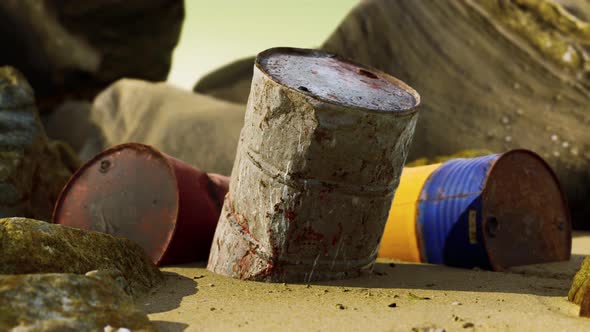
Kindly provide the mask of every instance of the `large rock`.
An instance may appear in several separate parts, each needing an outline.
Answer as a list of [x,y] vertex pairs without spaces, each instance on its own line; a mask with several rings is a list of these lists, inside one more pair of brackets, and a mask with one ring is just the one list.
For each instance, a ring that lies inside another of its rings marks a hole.
[[16,67],[28,77],[38,96],[42,109],[51,108],[66,97],[90,99],[112,82],[123,77],[133,77],[156,81],[165,80],[170,67],[172,54],[178,40],[184,16],[184,0],[89,0],[85,1],[69,0],[1,0],[0,5],[0,44],[2,48],[0,55],[0,64],[8,64]]
[[0,331],[116,331],[121,328],[133,331],[155,331],[146,315],[123,290],[119,288],[115,280],[102,276],[87,276],[72,274],[41,274],[31,275],[0,276]]
[[244,106],[217,100],[211,97],[195,94],[164,83],[151,83],[142,81],[125,79],[114,84],[98,96],[94,103],[91,116],[95,124],[100,128],[103,138],[103,148],[129,142],[137,142],[151,145],[168,154],[184,161],[207,172],[229,174],[232,168],[241,129],[243,125],[245,110]]
[[195,84],[193,91],[199,93],[209,95],[220,99],[237,103],[247,103],[249,95],[255,60],[254,56],[238,60],[220,68],[206,75]]
[[162,277],[159,271],[144,252],[142,248],[130,240],[113,237],[107,234],[86,231],[24,218],[9,218],[0,220],[0,274],[60,273],[72,273],[83,274],[92,270],[105,269],[110,270],[115,269],[121,272],[130,285],[133,294],[139,294],[143,293],[160,282]]
[[[589,23],[581,21],[550,0],[458,0],[425,1],[404,0],[364,0],[352,11],[321,48],[392,74],[415,88],[423,98],[421,114],[409,160],[453,154],[461,150],[480,149],[503,151],[514,148],[528,148],[545,157],[557,173],[566,190],[576,228],[589,228],[590,207],[587,203],[590,197],[590,115],[586,113],[590,99],[590,78],[587,61],[590,42]],[[252,75],[246,72],[232,76],[235,65],[220,69],[210,75],[215,83],[209,92],[223,97],[222,78],[228,88],[247,87]],[[588,2],[584,0],[558,0],[579,17],[584,17]],[[246,93],[233,91],[224,98],[244,97]]]
[[367,0],[353,10],[322,47],[327,50],[343,55],[393,74],[417,89],[423,98],[423,108],[409,159],[451,154],[461,150],[485,148],[496,152],[514,148],[528,148],[544,156],[556,171],[566,190],[578,227],[589,227],[590,207],[587,203],[590,195],[590,132],[587,128],[590,122],[587,106],[590,101],[589,79],[586,48],[590,43],[588,24],[566,14],[562,7],[546,0],[459,0],[455,1]]
[[22,216],[45,220],[50,220],[54,204],[62,188],[78,165],[76,157],[67,153],[69,149],[61,144],[50,141],[47,137],[40,122],[35,105],[34,93],[24,77],[17,71],[10,67],[0,67],[0,217]]

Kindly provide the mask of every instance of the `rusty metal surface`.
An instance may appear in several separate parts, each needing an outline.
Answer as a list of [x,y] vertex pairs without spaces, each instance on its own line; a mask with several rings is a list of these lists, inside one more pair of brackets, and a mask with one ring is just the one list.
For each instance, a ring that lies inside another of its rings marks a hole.
[[219,191],[223,191],[205,173],[171,157],[163,154],[149,146],[134,143],[117,146],[102,152],[87,163],[71,178],[58,199],[53,217],[53,222],[73,227],[98,231],[133,240],[143,248],[157,265],[172,264],[206,259],[220,210]]
[[[406,85],[386,75],[319,51],[279,48],[265,51],[258,56],[245,122],[231,179],[230,192],[226,197],[211,251],[208,269],[221,274],[244,279],[283,282],[294,282],[351,277],[372,266],[376,255],[395,189],[406,158],[417,118],[418,94]],[[285,65],[277,78],[274,70],[265,71],[265,64],[277,63],[278,59]],[[371,71],[380,83],[372,86],[359,81],[369,79],[364,71]],[[374,99],[352,103],[347,97],[373,94]],[[391,91],[403,91],[410,97],[402,100]],[[318,62],[310,66],[299,66],[309,60]],[[337,80],[348,81],[336,90]],[[333,87],[324,91],[320,95],[321,87]],[[292,60],[300,65],[288,66]],[[335,96],[326,96],[329,90]]]
[[342,105],[365,108],[382,111],[406,111],[414,108],[417,102],[415,96],[409,92],[404,84],[379,71],[362,67],[342,59],[335,55],[328,55],[323,52],[317,52],[299,51],[291,49],[282,49],[284,53],[278,54],[275,50],[273,56],[265,57],[263,52],[259,62],[260,67],[280,84],[297,89],[321,100]]
[[557,178],[546,162],[537,155],[529,151],[521,150],[514,150],[502,155],[494,164],[490,172],[482,196],[484,241],[491,265],[494,270],[501,270],[513,266],[569,260],[571,250],[571,221],[565,197]]

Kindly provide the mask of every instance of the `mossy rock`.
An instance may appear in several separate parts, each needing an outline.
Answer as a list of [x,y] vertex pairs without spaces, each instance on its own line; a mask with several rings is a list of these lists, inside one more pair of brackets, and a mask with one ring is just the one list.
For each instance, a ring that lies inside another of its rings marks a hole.
[[111,327],[113,332],[122,327],[132,331],[156,331],[144,312],[134,304],[133,299],[117,286],[115,280],[102,276],[97,277],[73,274],[37,274],[33,275],[0,275],[0,331],[22,331],[106,331]]
[[24,218],[9,218],[0,220],[0,274],[62,273],[72,273],[83,274],[93,270],[103,269],[120,271],[128,282],[134,294],[142,294],[160,282],[162,277],[160,272],[145,253],[141,247],[132,241],[97,232],[86,231]]
[[24,76],[13,67],[0,67],[0,135],[0,217],[21,216],[50,221],[54,204],[61,190],[79,164],[75,155],[68,153],[68,147],[61,143],[56,143],[48,139],[39,118],[35,103],[34,93]]
[[573,281],[568,294],[568,300],[572,302],[581,306],[580,314],[581,316],[590,317],[590,258],[586,257],[583,261],[579,270],[574,277]]
[[449,155],[461,150],[481,148],[500,152],[517,148],[531,149],[544,157],[556,172],[567,194],[576,228],[589,228],[590,207],[587,203],[590,198],[590,116],[587,110],[590,99],[590,79],[588,57],[590,42],[590,24],[569,14],[557,3],[547,0],[460,0],[454,1],[369,0],[359,3],[323,45],[322,49],[347,57],[389,73],[409,84],[422,95],[421,113],[408,160]]

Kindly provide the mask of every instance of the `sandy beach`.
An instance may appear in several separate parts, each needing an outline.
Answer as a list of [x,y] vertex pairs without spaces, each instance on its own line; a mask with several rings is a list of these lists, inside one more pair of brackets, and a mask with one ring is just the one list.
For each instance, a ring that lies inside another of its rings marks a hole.
[[306,284],[276,284],[242,281],[213,274],[205,269],[205,263],[162,268],[166,276],[165,283],[138,301],[160,331],[413,331],[471,331],[590,331],[590,319],[578,318],[579,306],[567,302],[567,295],[572,279],[584,256],[590,254],[590,233],[574,233],[571,261],[513,268],[506,272],[494,272],[479,270],[469,270],[423,264],[417,264],[380,260],[375,266],[373,272],[354,279]]

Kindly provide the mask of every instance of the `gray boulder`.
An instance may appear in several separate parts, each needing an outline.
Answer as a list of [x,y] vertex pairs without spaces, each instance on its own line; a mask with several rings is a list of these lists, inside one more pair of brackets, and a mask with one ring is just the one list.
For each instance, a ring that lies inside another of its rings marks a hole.
[[11,65],[22,71],[29,79],[37,95],[41,110],[52,108],[66,98],[91,100],[97,93],[116,80],[123,77],[134,77],[154,81],[165,80],[170,68],[172,53],[178,41],[184,16],[184,0],[89,0],[85,1],[71,0],[1,0],[0,5],[0,44],[2,48],[0,55],[0,65]]

